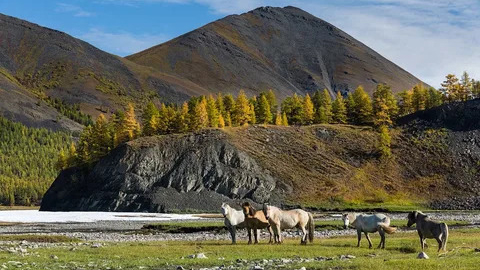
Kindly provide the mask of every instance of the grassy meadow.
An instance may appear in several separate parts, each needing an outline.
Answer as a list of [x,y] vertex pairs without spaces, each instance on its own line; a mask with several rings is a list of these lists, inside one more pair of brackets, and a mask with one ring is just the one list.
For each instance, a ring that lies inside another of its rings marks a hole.
[[[101,246],[94,248],[89,244],[81,245],[74,239],[54,237],[52,241],[47,240],[48,236],[40,238],[34,236],[0,237],[0,241],[11,240],[23,240],[56,243],[55,245],[29,250],[29,255],[5,252],[10,242],[3,242],[0,254],[0,267],[7,269],[175,269],[180,265],[187,269],[196,269],[219,266],[235,266],[239,269],[250,269],[256,264],[262,265],[267,269],[298,269],[302,267],[309,269],[470,269],[477,269],[480,264],[480,253],[474,250],[480,247],[480,229],[455,229],[451,231],[446,253],[437,254],[435,241],[429,240],[430,247],[426,251],[430,257],[429,261],[415,259],[421,248],[416,233],[398,233],[387,236],[386,250],[369,249],[366,240],[362,239],[362,246],[357,249],[355,236],[342,236],[325,239],[317,239],[311,244],[301,246],[298,239],[288,239],[281,245],[269,245],[264,238],[259,245],[247,245],[245,241],[241,241],[236,245],[230,245],[230,241],[171,241],[112,243],[105,243]],[[205,253],[207,259],[188,258],[191,254]],[[372,240],[375,247],[379,241],[379,234],[373,234]],[[276,260],[273,266],[263,265],[269,260]],[[341,258],[349,254],[356,257],[349,259]],[[299,262],[301,258],[309,260]],[[245,260],[239,263],[238,259]]]

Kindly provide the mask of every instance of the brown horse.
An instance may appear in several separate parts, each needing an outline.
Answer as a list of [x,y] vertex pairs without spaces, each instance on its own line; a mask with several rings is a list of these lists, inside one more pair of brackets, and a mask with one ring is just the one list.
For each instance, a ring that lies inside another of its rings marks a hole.
[[410,227],[414,224],[416,224],[417,231],[419,236],[422,250],[423,251],[425,247],[427,237],[428,239],[434,238],[438,243],[439,247],[437,252],[442,251],[440,250],[446,251],[446,246],[448,238],[448,227],[446,223],[442,223],[435,221],[430,220],[427,215],[419,211],[413,211],[408,214],[408,219],[407,226]]
[[249,238],[248,244],[252,243],[251,233],[253,229],[255,241],[254,243],[257,244],[258,242],[258,229],[267,229],[270,235],[269,243],[272,243],[272,238],[273,232],[271,227],[263,212],[264,211],[258,211],[253,208],[248,201],[242,204],[242,208],[245,218],[244,224],[247,229]]

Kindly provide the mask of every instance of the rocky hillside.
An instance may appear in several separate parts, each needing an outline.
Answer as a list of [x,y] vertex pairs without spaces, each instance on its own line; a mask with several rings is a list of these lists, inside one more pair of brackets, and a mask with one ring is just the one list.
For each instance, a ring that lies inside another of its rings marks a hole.
[[165,43],[127,57],[138,64],[149,66],[166,73],[173,74],[186,78],[213,92],[236,92],[240,89],[244,89],[252,95],[270,88],[275,90],[280,98],[293,93],[303,94],[325,88],[333,95],[337,91],[349,91],[362,84],[367,91],[372,91],[378,83],[386,83],[392,86],[395,92],[408,89],[421,81],[338,28],[304,11],[294,7],[277,8],[269,7],[262,7],[244,14],[228,16]]
[[445,119],[456,118],[455,114],[465,110],[480,117],[480,99],[464,104],[460,103],[433,109],[443,111],[443,117],[429,118],[430,112],[422,112],[407,119],[401,119],[401,125],[392,131],[392,159],[381,158],[377,149],[378,142],[377,135],[371,128],[339,125],[324,125],[301,127],[254,126],[221,130],[209,130],[193,134],[163,136],[143,138],[120,146],[90,169],[72,168],[61,173],[44,197],[41,210],[163,211],[216,211],[221,201],[250,200],[261,203],[266,201],[286,205],[298,205],[327,208],[367,205],[381,206],[394,204],[413,205],[443,202],[452,197],[468,197],[480,195],[480,154],[479,129],[466,126],[449,127]]
[[94,117],[100,113],[110,112],[130,102],[140,103],[147,100],[161,97],[164,101],[181,101],[192,95],[208,93],[192,83],[171,74],[166,74],[141,66],[122,58],[102,51],[85,42],[58,31],[46,28],[15,18],[0,14],[0,92],[2,96],[0,103],[0,113],[12,120],[19,121],[30,126],[54,127],[73,130],[78,129],[77,125],[67,120],[58,121],[63,117],[51,106],[49,107],[48,98],[57,98],[70,105],[79,104],[82,112]]

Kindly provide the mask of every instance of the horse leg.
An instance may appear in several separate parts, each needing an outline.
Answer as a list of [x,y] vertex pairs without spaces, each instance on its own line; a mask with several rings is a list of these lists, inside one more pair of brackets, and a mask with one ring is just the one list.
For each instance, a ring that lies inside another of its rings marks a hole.
[[436,239],[439,246],[438,251],[436,252],[440,252],[440,250],[441,250],[443,246],[442,242],[443,243],[439,236],[435,237],[435,239]]
[[248,244],[252,244],[252,235],[250,234],[252,234],[251,230],[253,230],[251,228],[247,228],[248,234],[249,239]]
[[364,233],[369,244],[369,245],[370,250],[373,246],[370,238],[368,234],[368,232],[364,232]]
[[421,245],[422,251],[424,251],[425,245],[425,239],[424,239],[422,234],[420,232],[418,233],[419,235]]
[[381,239],[381,240],[377,248],[381,248],[384,249],[385,247],[385,232],[384,230],[380,228],[378,231],[380,235]]
[[272,226],[268,226],[267,229],[269,233],[270,237],[269,238],[269,244],[272,244],[272,237],[273,233]]
[[232,240],[232,244],[236,244],[236,226],[231,226],[229,231],[230,231],[231,236]]
[[357,247],[360,247],[361,235],[362,232],[359,230],[357,230],[357,236],[358,240]]
[[254,244],[258,244],[258,229],[254,228],[256,229],[253,229],[255,241]]
[[307,243],[307,229],[306,231],[305,226],[301,226],[300,228],[301,228],[303,235],[302,233],[301,244],[306,245]]
[[282,238],[280,226],[280,223],[276,224],[277,235],[278,239],[278,244],[281,244],[282,242]]

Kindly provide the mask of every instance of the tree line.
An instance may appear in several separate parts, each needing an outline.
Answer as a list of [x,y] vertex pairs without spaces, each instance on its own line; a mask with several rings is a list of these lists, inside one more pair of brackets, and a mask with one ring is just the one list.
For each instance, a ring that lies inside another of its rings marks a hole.
[[55,164],[59,153],[67,149],[68,145],[72,144],[71,135],[64,132],[55,132],[42,128],[29,128],[20,123],[16,123],[8,120],[0,116],[0,204],[5,205],[32,205],[38,203],[57,175],[58,171]]
[[108,120],[102,113],[97,119],[94,124],[85,128],[76,147],[72,146],[68,153],[61,153],[58,164],[60,168],[89,163],[96,161],[118,145],[141,136],[147,136],[189,132],[209,128],[218,128],[242,126],[250,124],[281,125],[339,124],[368,125],[374,126],[379,131],[379,150],[383,156],[390,156],[390,138],[389,129],[396,118],[418,111],[438,106],[446,102],[460,101],[480,97],[480,83],[470,78],[465,72],[461,80],[455,80],[455,75],[447,75],[440,90],[420,84],[394,95],[391,87],[385,84],[378,84],[371,98],[361,85],[346,96],[337,91],[334,100],[327,89],[317,91],[311,95],[300,96],[296,94],[285,98],[279,106],[275,93],[271,90],[249,98],[242,90],[235,99],[231,94],[224,94],[194,97],[180,105],[174,104],[161,104],[157,106],[152,102],[148,103],[139,117],[142,125],[138,122],[133,105],[129,104],[125,112],[117,111]]

